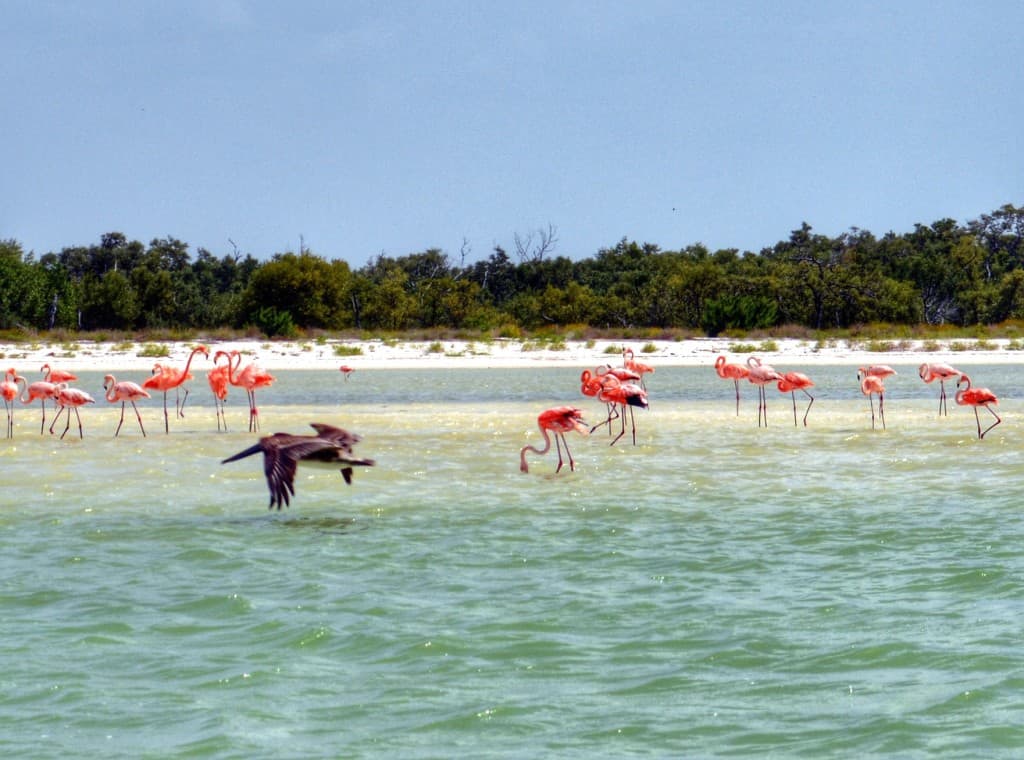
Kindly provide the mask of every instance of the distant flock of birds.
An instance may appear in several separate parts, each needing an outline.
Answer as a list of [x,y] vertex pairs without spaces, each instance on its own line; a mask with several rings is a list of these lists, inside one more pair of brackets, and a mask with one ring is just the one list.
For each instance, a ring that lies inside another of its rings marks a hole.
[[[575,406],[558,406],[543,411],[536,420],[544,440],[543,448],[528,444],[520,449],[520,471],[528,473],[527,452],[542,456],[550,451],[553,440],[558,457],[557,474],[568,460],[570,471],[576,468],[565,433],[576,432],[587,435],[607,424],[611,435],[616,419],[620,429],[608,445],[614,445],[625,436],[628,415],[634,446],[636,442],[635,408],[649,408],[645,375],[654,372],[654,367],[637,361],[631,348],[624,349],[622,366],[603,365],[580,373],[581,393],[606,404],[606,419],[590,427],[583,418],[583,412]],[[290,505],[296,468],[299,463],[339,466],[346,483],[351,483],[353,466],[373,466],[375,461],[354,456],[353,447],[361,437],[324,423],[312,423],[315,435],[280,433],[262,437],[256,444],[222,461],[229,463],[262,452],[272,509]],[[84,435],[78,408],[96,401],[90,394],[69,384],[78,376],[47,365],[42,365],[43,380],[30,383],[13,369],[6,370],[0,389],[7,413],[7,437],[12,439],[15,400],[25,405],[41,402],[41,435],[46,428],[46,402],[51,401],[57,409],[48,429],[52,435],[62,414],[66,417],[62,440],[70,429],[72,412],[76,419],[81,439]],[[208,347],[199,344],[192,350],[182,370],[156,362],[151,375],[141,385],[106,374],[103,385],[106,401],[121,404],[121,415],[113,436],[118,436],[124,422],[126,404],[131,404],[142,435],[146,435],[136,401],[152,397],[150,391],[163,393],[165,432],[169,432],[168,391],[175,390],[175,417],[183,417],[189,390],[184,383],[194,378],[189,370],[196,355],[211,356]],[[744,380],[758,386],[758,426],[767,426],[766,386],[774,383],[780,392],[792,394],[794,425],[798,424],[796,392],[801,391],[809,400],[802,416],[804,427],[814,399],[809,390],[815,383],[803,372],[780,373],[756,357],[748,357],[745,364],[729,363],[725,356],[718,356],[714,366],[719,377],[734,381],[737,417],[739,413],[740,382]],[[213,355],[214,368],[206,375],[215,400],[218,430],[228,431],[224,404],[231,385],[246,389],[249,407],[249,432],[257,432],[260,426],[255,391],[273,384],[275,377],[252,362],[242,369],[240,351],[218,351]],[[940,382],[939,415],[948,415],[945,381],[957,378],[956,404],[974,408],[979,439],[1002,421],[993,408],[999,400],[988,388],[974,388],[968,375],[944,363],[925,363],[919,367],[919,376],[925,383]],[[888,365],[874,365],[857,369],[861,392],[869,399],[873,430],[876,424],[874,396],[878,396],[878,420],[884,430],[884,378],[897,373]],[[995,419],[983,431],[978,409],[985,408]],[[339,369],[347,382],[354,369],[344,364]]]
[[[583,412],[575,406],[558,406],[542,411],[537,422],[544,439],[543,448],[527,445],[520,450],[520,470],[528,473],[527,451],[542,456],[550,450],[553,438],[558,457],[555,473],[562,469],[567,459],[571,470],[576,468],[565,435],[574,431],[586,435],[616,419],[621,419],[621,430],[609,445],[613,445],[624,435],[627,409],[632,427],[634,445],[636,441],[633,407],[649,408],[643,376],[655,370],[651,367],[635,361],[632,350],[625,349],[622,368],[604,365],[593,371],[585,369],[581,376],[582,392],[607,404],[607,419],[591,427],[583,420]],[[748,357],[745,364],[731,363],[720,354],[714,364],[717,376],[734,382],[737,417],[740,403],[740,382],[744,380],[758,386],[758,426],[767,426],[766,386],[775,383],[779,392],[792,394],[794,425],[798,424],[796,392],[801,391],[809,400],[802,417],[804,427],[814,399],[808,389],[815,384],[806,374],[799,372],[780,373],[754,356]],[[926,363],[919,366],[919,376],[925,383],[940,382],[939,416],[948,415],[945,381],[957,378],[956,404],[974,408],[979,439],[1003,421],[992,407],[998,404],[998,397],[989,388],[975,388],[967,374],[945,363]],[[876,419],[885,428],[884,408],[885,378],[898,373],[889,365],[872,365],[858,368],[857,376],[861,392],[868,398],[871,409],[872,430],[876,428]],[[979,413],[980,408],[986,409],[994,419],[983,431]],[[875,414],[874,396],[878,396],[878,415]]]

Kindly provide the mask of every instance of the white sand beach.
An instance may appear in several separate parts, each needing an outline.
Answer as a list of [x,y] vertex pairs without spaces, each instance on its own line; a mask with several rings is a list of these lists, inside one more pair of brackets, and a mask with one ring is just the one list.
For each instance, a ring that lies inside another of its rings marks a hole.
[[[943,343],[916,341],[879,341],[894,350],[873,351],[841,341],[822,345],[809,340],[773,339],[769,341],[701,338],[672,341],[593,340],[549,344],[505,338],[475,342],[459,340],[430,341],[374,340],[277,341],[241,340],[205,343],[210,352],[239,350],[245,362],[253,361],[271,372],[292,369],[337,371],[344,364],[357,371],[420,368],[458,369],[469,368],[573,367],[588,368],[607,363],[617,365],[622,363],[621,349],[633,348],[636,360],[655,367],[712,366],[718,354],[725,354],[730,360],[742,362],[745,356],[756,355],[766,362],[790,369],[825,365],[912,364],[934,361],[969,364],[1024,362],[1024,352],[1010,348],[1009,340],[988,340],[979,351],[971,341],[959,340]],[[12,367],[22,374],[37,372],[44,363],[70,371],[150,372],[156,362],[181,367],[187,360],[194,343],[129,343],[82,341],[66,344],[0,343],[0,363],[3,369]],[[201,357],[192,368],[206,369],[211,365]],[[166,355],[160,356],[154,347],[167,348]]]

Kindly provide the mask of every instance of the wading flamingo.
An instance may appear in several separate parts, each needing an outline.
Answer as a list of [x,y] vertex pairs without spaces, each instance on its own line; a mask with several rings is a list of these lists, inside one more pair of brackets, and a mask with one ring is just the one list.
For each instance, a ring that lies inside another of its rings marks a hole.
[[[14,401],[19,398],[25,387],[27,387],[27,382],[25,378],[17,375],[15,369],[11,368],[5,372],[4,380],[0,385],[0,394],[3,398],[7,415],[7,438],[13,438]],[[18,382],[23,385],[19,388]]]
[[352,446],[362,438],[339,428],[321,423],[310,423],[316,431],[316,435],[296,435],[285,433],[278,433],[260,438],[256,444],[222,461],[228,463],[259,453],[264,455],[264,470],[270,494],[268,509],[290,506],[290,497],[295,495],[294,480],[298,463],[335,467],[341,465],[340,471],[346,483],[351,484],[354,466],[374,466],[374,460],[353,457]]
[[858,376],[861,392],[869,398],[869,404],[871,408],[872,422],[872,429],[875,429],[875,415],[874,410],[873,395],[877,394],[879,398],[879,416],[884,430],[885,429],[884,410],[884,394],[885,390],[882,377],[872,374],[864,374],[863,368],[858,371]]
[[571,471],[574,471],[575,465],[565,436],[566,432],[576,431],[586,436],[589,431],[587,425],[583,419],[581,410],[571,406],[560,406],[545,410],[537,417],[537,422],[545,441],[544,447],[540,450],[532,445],[525,445],[520,452],[520,472],[528,473],[528,467],[526,456],[527,450],[542,456],[548,452],[551,446],[551,439],[549,432],[553,433],[558,454],[557,474],[564,464],[560,447],[564,444]]
[[[225,409],[225,404],[228,393],[228,366],[217,365],[207,373],[208,384],[214,396],[217,417],[218,431],[223,430],[227,433],[227,427]],[[228,356],[219,351],[217,355]]]
[[106,401],[112,403],[121,402],[121,413],[119,422],[113,437],[117,437],[123,424],[125,411],[125,402],[130,402],[136,415],[142,434],[146,436],[141,417],[135,402],[143,398],[151,398],[150,394],[136,383],[129,381],[117,381],[113,375],[105,375],[103,387]]
[[948,415],[947,398],[944,386],[944,381],[963,374],[963,373],[947,364],[943,363],[925,363],[920,365],[919,370],[919,376],[924,382],[929,384],[938,379],[940,383],[939,415]]
[[814,402],[814,398],[807,389],[814,386],[814,384],[807,375],[799,372],[786,372],[778,382],[777,387],[780,392],[790,392],[793,400],[794,426],[797,426],[797,413],[795,399],[795,390],[801,390],[810,400],[805,410],[803,421],[804,426],[807,426],[807,416],[811,407]]
[[883,379],[888,376],[897,374],[895,369],[888,365],[870,365],[870,366],[858,368],[859,375],[865,376],[872,375]]
[[[607,420],[596,425],[591,429],[591,433],[602,425],[608,424],[610,430],[610,423],[616,417],[621,417],[621,426],[620,433],[610,442],[610,446],[615,444],[625,433],[625,412],[628,407],[630,418],[633,444],[636,445],[636,428],[633,408],[638,406],[646,410],[649,406],[646,391],[638,384],[630,382],[622,383],[615,381],[610,381],[603,384],[602,388],[598,394],[598,399],[610,405],[610,409],[616,410],[614,415],[610,413]],[[621,413],[618,408],[622,409]]]
[[[159,364],[154,366],[154,374],[143,382],[142,387],[163,392],[165,425],[165,433],[169,433],[169,417],[167,407],[167,392],[172,389],[178,390],[185,382],[193,377],[189,371],[190,366],[195,356],[201,353],[209,359],[209,352],[205,345],[197,345],[191,352],[183,369],[179,370]],[[176,416],[184,418],[183,409],[190,389],[185,388],[184,398],[179,402],[176,394]]]
[[610,376],[621,382],[630,382],[639,383],[641,379],[641,374],[629,368],[621,367],[614,367],[608,363],[597,367],[594,372],[596,376],[600,379]]
[[[955,398],[957,404],[964,406],[973,406],[976,418],[978,436],[981,440],[984,435],[1001,422],[1001,418],[990,406],[998,404],[998,399],[994,393],[987,388],[972,388],[970,377],[963,373],[957,383],[957,390]],[[995,417],[995,421],[982,432],[978,412],[978,407],[984,407]],[[966,384],[965,388],[960,389],[962,384]]]
[[343,375],[345,381],[348,381],[350,375],[355,371],[354,368],[349,365],[340,365],[339,370]]
[[[620,384],[615,376],[608,374],[599,377],[595,375],[589,370],[583,370],[581,374],[581,391],[583,395],[591,397],[597,398],[602,388],[608,385]],[[617,407],[614,403],[606,402],[606,422],[601,424],[609,424],[609,433],[610,431],[610,421],[618,417]]]
[[736,407],[736,415],[739,416],[739,406],[740,402],[739,383],[740,379],[746,379],[749,375],[749,369],[745,366],[733,363],[728,363],[725,356],[720,355],[715,362],[715,368],[716,372],[720,378],[733,380],[735,385]]
[[51,435],[54,431],[53,428],[62,412],[67,413],[67,422],[65,430],[59,438],[63,439],[70,427],[70,410],[74,411],[78,423],[80,438],[84,438],[83,430],[78,407],[96,402],[88,393],[79,389],[69,387],[64,383],[59,383],[56,400],[59,409],[51,424],[50,429]]
[[56,403],[58,385],[47,381],[38,381],[28,385],[23,391],[19,399],[24,405],[30,404],[37,400],[41,401],[41,410],[42,414],[40,430],[40,434],[43,434],[45,427],[45,403],[47,399],[52,399]]
[[650,365],[640,362],[635,361],[633,349],[626,347],[623,351],[623,367],[637,373],[640,377],[640,386],[646,390],[644,375],[655,372],[655,368]]
[[47,362],[41,366],[41,371],[43,375],[44,381],[56,384],[63,382],[70,382],[78,379],[77,375],[70,372],[54,368]]
[[[241,363],[241,354],[236,350],[231,350],[228,354],[228,379],[231,384],[246,389],[250,408],[249,431],[254,432],[259,430],[258,410],[255,399],[255,393],[256,389],[269,386],[277,379],[268,372],[260,368],[254,363],[249,364],[239,372],[238,368]],[[226,352],[218,351],[215,357],[215,364],[218,356]]]
[[747,357],[748,381],[758,386],[759,392],[758,425],[760,428],[762,419],[767,428],[767,407],[765,385],[783,379],[782,375],[769,365],[763,364],[758,357]]

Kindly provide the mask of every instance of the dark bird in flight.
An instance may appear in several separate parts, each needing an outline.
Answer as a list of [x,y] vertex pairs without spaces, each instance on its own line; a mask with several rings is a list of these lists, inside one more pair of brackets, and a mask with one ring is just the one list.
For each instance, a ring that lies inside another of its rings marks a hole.
[[335,467],[341,465],[340,471],[347,484],[351,483],[354,466],[374,466],[374,460],[354,457],[352,449],[353,445],[361,440],[360,436],[330,425],[319,423],[310,423],[316,431],[316,435],[297,435],[286,433],[278,433],[260,438],[256,444],[222,461],[228,463],[262,452],[264,459],[264,469],[270,493],[269,509],[290,505],[290,495],[295,495],[294,480],[298,463]]

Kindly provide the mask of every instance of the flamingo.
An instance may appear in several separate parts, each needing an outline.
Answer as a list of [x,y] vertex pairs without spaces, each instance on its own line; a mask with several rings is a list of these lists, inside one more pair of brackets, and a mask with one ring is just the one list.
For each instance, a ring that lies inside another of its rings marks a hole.
[[255,399],[255,390],[272,384],[276,378],[268,372],[251,363],[239,372],[238,368],[241,362],[241,355],[236,349],[226,353],[219,350],[214,358],[216,363],[217,357],[223,354],[228,355],[228,381],[233,385],[245,388],[249,399],[250,410],[249,431],[253,432],[259,429],[258,411]]
[[[977,425],[978,436],[981,440],[984,435],[1001,422],[1001,417],[989,406],[998,404],[998,397],[987,388],[972,388],[970,377],[962,373],[957,383],[957,390],[955,400],[958,405],[974,407]],[[982,432],[978,412],[978,407],[985,407],[997,420]],[[966,388],[960,389],[961,384],[966,384]]]
[[879,398],[879,414],[883,428],[885,430],[884,409],[884,394],[885,390],[883,380],[879,375],[871,374],[865,374],[863,368],[858,371],[858,376],[861,392],[869,398],[869,405],[871,406],[872,422],[872,429],[875,429],[875,417],[873,399],[873,395],[877,394]]
[[807,416],[811,407],[814,402],[814,398],[807,389],[814,386],[814,384],[807,375],[800,372],[786,372],[777,384],[779,392],[790,392],[793,400],[794,425],[797,426],[797,414],[795,400],[795,391],[800,390],[804,392],[810,400],[805,410],[803,421],[804,426],[807,426]]
[[948,364],[942,363],[922,363],[919,368],[919,376],[926,383],[931,383],[937,379],[940,381],[939,415],[948,414],[947,399],[944,384],[945,379],[950,379],[963,373]]
[[51,435],[54,431],[53,428],[62,412],[67,412],[67,422],[65,430],[59,438],[63,439],[70,427],[70,410],[74,411],[77,419],[80,433],[80,438],[84,438],[82,425],[78,408],[88,403],[95,403],[94,399],[86,392],[76,388],[68,387],[66,383],[59,383],[56,400],[59,408],[51,424],[50,429]]
[[354,466],[374,466],[374,460],[353,457],[352,448],[361,438],[340,428],[321,423],[310,423],[316,431],[316,435],[296,435],[285,433],[278,433],[260,438],[256,444],[222,461],[222,465],[262,452],[264,457],[264,470],[270,494],[268,509],[290,506],[290,497],[295,495],[294,480],[298,463],[319,464],[333,467],[342,464],[340,471],[346,483],[351,484]]
[[[594,375],[590,370],[583,370],[581,374],[581,391],[583,395],[596,398],[604,386],[610,384],[619,384],[614,375],[607,374],[599,377]],[[617,408],[615,404],[611,403],[606,403],[607,411],[607,417],[606,422],[601,424],[609,424],[610,431],[610,422],[618,416]]]
[[[598,399],[609,404],[609,409],[620,407],[624,410],[628,407],[630,416],[633,444],[636,445],[636,428],[633,407],[638,406],[645,409],[649,407],[646,391],[639,385],[631,382],[621,383],[614,381],[605,382],[598,394]],[[621,432],[613,439],[609,445],[613,445],[625,434],[625,417],[624,413],[610,414],[605,421],[594,426],[590,432],[604,424],[609,424],[616,416],[621,417]]]
[[42,415],[40,433],[42,436],[45,426],[45,403],[47,399],[52,399],[56,402],[58,388],[58,384],[45,381],[38,381],[30,384],[22,390],[22,394],[19,398],[23,405],[27,405],[33,403],[36,399],[40,400]]
[[25,378],[18,375],[14,368],[7,370],[3,381],[0,385],[0,394],[3,398],[7,415],[7,438],[13,438],[14,401],[21,395],[22,391],[19,387],[18,383],[22,383],[22,388],[27,387],[27,382]]
[[769,365],[763,364],[758,357],[751,356],[747,358],[748,380],[759,387],[758,424],[759,428],[763,417],[765,427],[767,427],[767,407],[765,386],[770,383],[779,381],[784,378]]
[[520,452],[520,472],[528,473],[528,467],[525,452],[530,451],[539,455],[545,455],[549,450],[552,443],[548,431],[553,432],[558,456],[558,462],[556,473],[560,471],[563,465],[561,446],[564,444],[571,472],[576,468],[564,434],[574,430],[586,436],[589,432],[587,425],[583,419],[581,410],[571,406],[557,406],[544,411],[537,417],[537,422],[545,441],[544,447],[540,450],[532,445],[525,445]]
[[630,348],[623,349],[623,364],[624,368],[628,369],[640,375],[640,384],[646,391],[646,386],[644,380],[644,374],[655,373],[655,368],[647,364],[635,361],[634,356],[634,351]]
[[41,368],[42,373],[45,381],[56,384],[63,382],[70,382],[78,379],[77,375],[67,371],[54,368],[48,363],[44,363]]
[[739,404],[740,400],[739,387],[739,380],[746,379],[749,375],[749,369],[745,366],[733,363],[727,363],[726,356],[720,355],[715,362],[715,370],[719,377],[725,379],[733,379],[736,393],[736,413],[739,417]]
[[[179,370],[159,364],[154,366],[154,374],[145,380],[141,387],[145,389],[154,389],[162,392],[164,400],[165,433],[169,433],[169,423],[167,407],[167,391],[171,389],[179,389],[185,382],[193,377],[188,370],[195,356],[200,353],[209,358],[209,352],[205,345],[197,345],[191,352],[183,370]],[[184,397],[179,405],[176,397],[176,415],[184,418],[183,409],[189,392],[186,387]]]
[[624,367],[620,368],[607,364],[596,367],[594,372],[600,380],[608,376],[613,377],[621,382],[632,382],[639,383],[641,379],[641,374],[634,370]]
[[339,370],[343,375],[345,381],[348,381],[350,375],[355,371],[354,368],[348,365],[340,365]]
[[104,379],[105,400],[111,403],[121,402],[121,414],[119,423],[115,431],[114,437],[117,437],[124,421],[125,401],[130,402],[136,414],[140,429],[144,437],[146,436],[140,414],[135,403],[139,399],[151,397],[149,393],[137,384],[130,381],[116,381],[115,376],[107,374]]
[[888,365],[869,365],[871,366],[857,368],[860,375],[872,375],[883,379],[886,377],[897,374],[895,369]]
[[[214,369],[210,370],[207,374],[208,383],[214,396],[217,417],[218,431],[222,430],[222,420],[223,422],[223,430],[227,433],[227,427],[225,409],[225,404],[228,393],[228,380],[229,368],[226,366],[216,365]],[[218,351],[218,355],[227,355]]]

